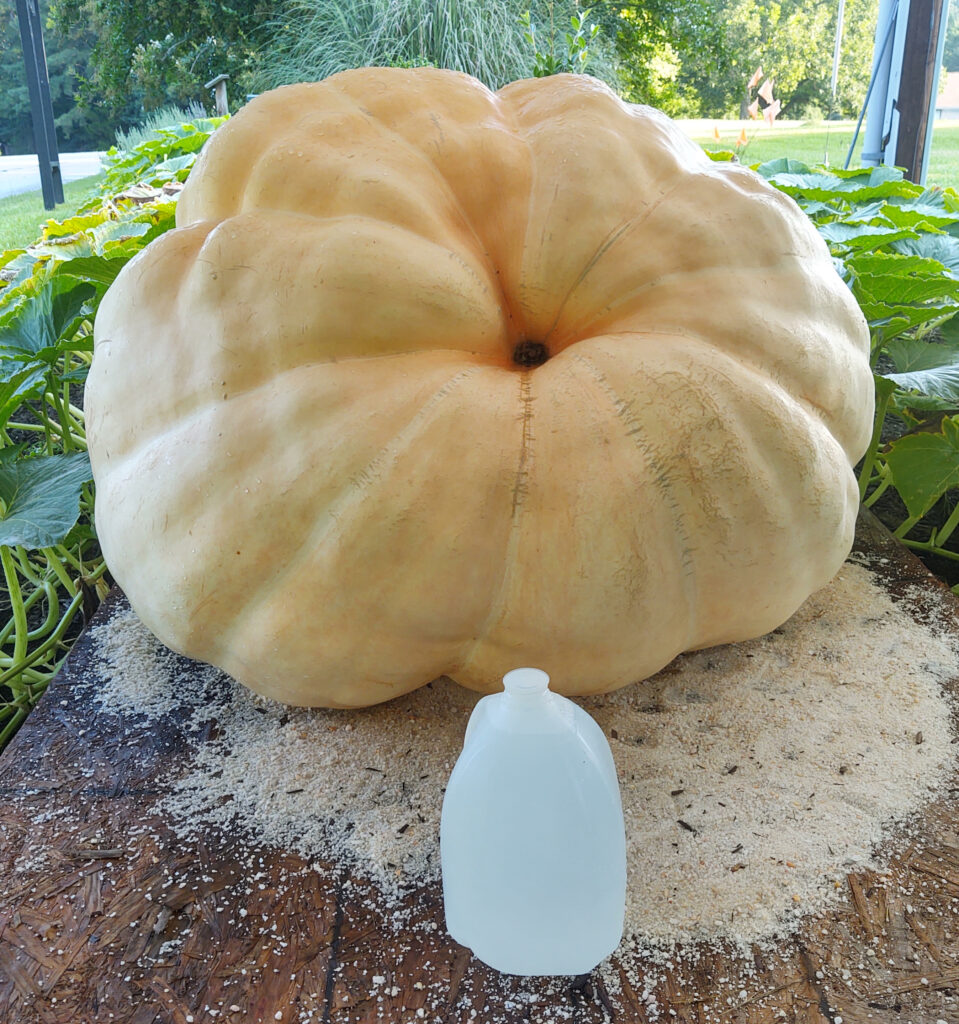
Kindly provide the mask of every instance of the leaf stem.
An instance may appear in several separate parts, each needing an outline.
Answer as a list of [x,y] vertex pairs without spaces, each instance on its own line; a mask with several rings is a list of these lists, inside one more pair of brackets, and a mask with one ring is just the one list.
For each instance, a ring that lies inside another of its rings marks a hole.
[[934,534],[930,541],[937,546],[944,545],[959,524],[959,504],[958,502],[943,525]]
[[[11,616],[0,631],[0,648],[4,647],[16,626],[16,620]],[[24,611],[27,612],[39,601],[44,594],[43,588],[37,588],[28,596],[24,602]]]
[[[6,685],[14,689],[15,685],[12,680],[25,668],[32,665],[41,658],[60,641],[73,619],[82,601],[82,592],[78,592],[64,613],[55,631],[44,643],[33,651],[30,655],[0,674],[0,685]],[[0,556],[6,549],[0,546]]]
[[945,548],[942,548],[929,541],[918,541],[907,539],[902,539],[902,543],[911,548],[909,549],[927,552],[950,560],[959,561],[959,552],[955,552]]
[[922,519],[922,515],[918,515],[909,517],[901,523],[893,533],[896,538],[903,540],[908,532]]
[[[19,579],[11,550],[8,545],[0,545],[0,564],[2,564],[15,627],[14,647],[13,658],[18,661],[23,660],[26,654],[28,626]],[[6,679],[0,676],[0,683],[6,682]],[[15,686],[11,683],[11,689],[17,690]]]
[[49,565],[53,570],[55,574],[71,597],[75,596],[77,592],[76,585],[69,575],[55,548],[50,547],[42,549],[43,553],[47,559]]
[[46,594],[48,606],[48,613],[43,623],[38,627],[28,632],[27,636],[28,640],[35,640],[46,636],[54,627],[59,617],[60,608],[56,589],[51,582],[45,581],[42,587],[33,593]]
[[882,428],[891,397],[891,392],[881,396],[875,415],[873,431],[860,473],[859,482],[860,501],[864,500],[872,474],[880,442]]
[[62,404],[58,386],[51,373],[48,392],[55,410],[60,430],[60,438],[65,452],[70,452],[74,450],[72,442],[72,434],[67,416]]
[[878,501],[892,483],[892,475],[887,466],[883,463],[879,471],[879,477],[880,481],[877,487],[863,501],[863,505],[868,508]]
[[27,715],[27,710],[24,706],[19,706],[11,718],[0,732],[0,751],[15,733]]

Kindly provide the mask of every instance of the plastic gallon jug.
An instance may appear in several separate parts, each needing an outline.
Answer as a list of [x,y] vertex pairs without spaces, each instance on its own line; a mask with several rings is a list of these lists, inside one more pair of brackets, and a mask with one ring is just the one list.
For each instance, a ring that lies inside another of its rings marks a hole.
[[447,928],[451,936],[488,965],[505,973],[524,975],[587,974],[617,947],[622,935],[625,905],[625,830],[616,772],[608,742],[596,722],[573,702],[549,690],[547,673],[524,667],[504,676],[505,691],[480,699],[468,723],[463,750],[454,768],[444,798],[441,822],[441,860]]

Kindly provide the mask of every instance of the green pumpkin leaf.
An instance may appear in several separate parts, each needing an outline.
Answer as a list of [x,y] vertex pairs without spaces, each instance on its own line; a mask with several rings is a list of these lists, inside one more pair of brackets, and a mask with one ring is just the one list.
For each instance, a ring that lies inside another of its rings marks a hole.
[[[894,382],[903,390],[909,392],[919,392],[921,396],[932,397],[953,404],[959,402],[959,341],[932,343],[915,337],[900,337],[889,342],[884,351],[892,360],[897,372],[884,374],[886,378]],[[920,404],[903,400],[905,407],[919,408]]]
[[941,412],[958,413],[957,402],[931,395],[921,395],[915,392],[896,391],[890,406],[890,411],[903,417],[912,416],[916,413]]
[[67,218],[63,222],[52,219],[48,221],[43,225],[41,237],[45,240],[61,238],[83,232],[90,228],[94,227],[103,220],[103,215],[99,212],[88,214],[81,214]]
[[959,239],[947,234],[933,234],[925,233],[914,237],[893,240],[893,248],[896,253],[907,255],[913,255],[933,259],[959,277]]
[[918,517],[926,514],[943,494],[959,485],[959,424],[956,417],[942,419],[942,431],[938,433],[921,432],[904,436],[891,443],[884,457],[892,475],[893,483],[906,506],[910,516]]
[[933,278],[941,274],[944,268],[936,261],[923,256],[893,253],[868,253],[854,256],[849,262],[853,270],[862,275],[894,275],[905,278],[909,275],[922,275],[927,278]]
[[[868,301],[881,302],[885,301],[896,306],[911,306],[915,304],[922,304],[936,300],[943,301],[955,299],[959,302],[959,280],[943,275],[932,277],[897,277],[890,275],[868,275],[860,277],[857,273],[855,290],[858,297]],[[852,267],[855,274],[856,268]]]
[[827,201],[840,198],[846,201],[859,201],[896,196],[913,197],[921,194],[922,189],[902,180],[901,173],[894,168],[880,166],[869,169],[869,174],[856,173],[840,175],[831,171],[779,172],[769,176],[770,183],[791,195]]
[[923,325],[936,323],[959,312],[959,302],[951,303],[932,304],[924,306],[894,306],[882,303],[859,300],[863,312],[874,334],[874,343],[885,344],[906,331]]
[[108,287],[128,260],[128,258],[108,258],[101,256],[88,256],[74,258],[59,265],[56,273],[67,275]]
[[852,209],[843,214],[842,218],[845,222],[852,223],[865,222],[889,226],[889,222],[883,218],[882,211],[887,204],[884,200],[852,204]]
[[954,363],[907,372],[886,374],[887,377],[905,391],[915,391],[924,396],[930,396],[954,403],[959,402],[959,355]]
[[893,395],[898,389],[898,385],[885,376],[875,373],[873,375],[877,398],[882,399]]
[[850,224],[838,221],[818,226],[820,233],[828,242],[857,250],[866,250],[880,247],[902,239],[915,239],[920,236],[912,229],[882,226],[865,223]]
[[85,304],[96,295],[96,290],[91,283],[77,281],[67,277],[56,277],[47,282],[37,294],[28,298],[18,310],[18,315],[0,329],[0,352],[7,352],[6,358],[28,357],[53,362],[61,350],[60,345],[61,339],[66,340],[75,332],[80,320],[86,315]]
[[947,227],[959,221],[959,215],[952,214],[933,206],[916,203],[901,205],[886,203],[883,209],[883,216],[894,225],[901,227],[923,227],[927,230],[933,230]]
[[893,340],[886,348],[886,352],[892,360],[897,372],[902,373],[931,369],[959,362],[959,344],[956,340],[942,343],[926,341],[920,338],[911,337]]
[[93,477],[88,455],[83,452],[18,460],[20,446],[0,449],[0,544],[8,546],[20,545],[29,549],[57,545],[77,522],[82,485]]
[[46,363],[30,362],[25,365],[8,360],[1,360],[0,366],[0,428],[5,427],[11,417],[24,402],[40,396],[43,392],[49,367]]
[[780,174],[809,174],[813,172],[810,166],[800,161],[790,158],[778,158],[754,166],[753,169],[762,176],[768,179]]
[[902,181],[905,175],[901,169],[884,165],[880,165],[875,167],[863,166],[852,168],[831,168],[830,173],[842,179],[850,179],[865,178],[871,183],[876,183],[884,181]]

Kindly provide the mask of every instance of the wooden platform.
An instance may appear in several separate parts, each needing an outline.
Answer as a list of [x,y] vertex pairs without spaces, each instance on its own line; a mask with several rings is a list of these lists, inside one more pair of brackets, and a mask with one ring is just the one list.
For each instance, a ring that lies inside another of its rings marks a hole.
[[[317,867],[282,851],[256,850],[211,834],[201,843],[186,843],[151,810],[167,769],[184,760],[208,735],[188,735],[174,716],[150,726],[96,714],[75,694],[94,679],[92,639],[88,633],[0,761],[0,1021],[4,1024],[188,1024],[267,1024],[278,1021],[437,1022],[654,1022],[764,1024],[768,1022],[957,1024],[959,1017],[959,784],[926,810],[917,840],[895,859],[888,875],[850,874],[847,901],[832,914],[811,920],[773,956],[757,952],[746,960],[716,952],[667,968],[649,968],[646,988],[597,974],[573,979],[513,979],[488,970],[446,937],[438,890],[426,890],[414,900],[419,927],[398,936],[385,930],[362,885],[346,888],[332,865]],[[945,588],[870,518],[860,521],[858,550],[887,557],[883,574],[892,596],[918,584],[928,589],[930,610],[959,638],[959,619],[941,597]]]

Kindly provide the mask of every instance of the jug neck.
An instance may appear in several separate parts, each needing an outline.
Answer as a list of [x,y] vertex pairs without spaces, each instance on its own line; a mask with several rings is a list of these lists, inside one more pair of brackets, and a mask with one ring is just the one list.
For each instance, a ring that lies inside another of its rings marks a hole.
[[548,692],[549,677],[547,673],[541,670],[533,668],[518,668],[507,673],[503,678],[504,691],[511,700],[529,701],[541,700]]

